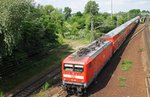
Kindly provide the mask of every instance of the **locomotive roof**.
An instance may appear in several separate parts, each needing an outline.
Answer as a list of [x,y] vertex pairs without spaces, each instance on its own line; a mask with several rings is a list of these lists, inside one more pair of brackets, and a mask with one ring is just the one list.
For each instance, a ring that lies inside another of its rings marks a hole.
[[140,16],[138,16],[134,18],[125,23],[111,31],[104,35],[106,36],[103,37],[113,37],[119,33],[121,32],[119,31],[122,31],[132,23],[136,21],[139,17]]
[[95,49],[87,54],[87,56],[89,56],[93,58],[94,58],[101,52],[110,44],[111,44],[111,42],[106,40],[102,40],[104,41],[100,42],[100,46],[96,46],[96,42],[95,40],[93,44],[92,42],[92,46],[91,45],[89,46],[93,47],[91,46],[95,47]]
[[65,63],[80,64],[85,64],[89,62],[94,58],[101,52],[104,50],[102,49],[105,49],[110,43],[111,45],[111,42],[106,40],[97,40],[91,43],[91,44],[84,48],[80,49],[80,50],[75,52],[67,57],[64,61]]

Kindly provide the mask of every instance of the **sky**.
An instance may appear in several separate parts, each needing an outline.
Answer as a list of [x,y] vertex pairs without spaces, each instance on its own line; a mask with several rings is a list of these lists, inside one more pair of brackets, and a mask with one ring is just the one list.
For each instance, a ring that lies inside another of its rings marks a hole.
[[[121,11],[126,12],[130,10],[131,9],[137,9],[146,10],[150,10],[150,0],[112,0],[113,2],[113,13],[119,12]],[[57,8],[59,8],[63,9],[65,7],[70,7],[72,9],[72,13],[74,13],[78,11],[79,11],[83,12],[84,10],[85,4],[90,0],[35,0],[36,5],[37,4],[46,5],[50,4]],[[110,14],[111,10],[111,0],[95,0],[99,5],[100,10],[98,11],[103,12],[109,12]]]

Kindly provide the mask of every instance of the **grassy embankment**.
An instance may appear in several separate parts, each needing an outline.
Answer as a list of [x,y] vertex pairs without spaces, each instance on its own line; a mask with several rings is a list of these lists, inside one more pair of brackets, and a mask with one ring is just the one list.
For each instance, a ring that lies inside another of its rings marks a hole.
[[18,73],[4,81],[1,81],[0,84],[0,90],[4,92],[4,93],[13,89],[18,85],[21,83],[25,82],[30,79],[32,79],[33,76],[37,76],[40,73],[44,71],[50,70],[51,66],[56,65],[60,65],[62,60],[69,54],[73,51],[79,49],[79,48],[84,46],[89,43],[87,40],[83,40],[81,39],[79,40],[64,40],[64,41],[63,45],[60,46],[50,51],[47,55],[39,57],[37,57],[33,58],[29,60],[24,64],[33,65],[30,68],[24,71]]

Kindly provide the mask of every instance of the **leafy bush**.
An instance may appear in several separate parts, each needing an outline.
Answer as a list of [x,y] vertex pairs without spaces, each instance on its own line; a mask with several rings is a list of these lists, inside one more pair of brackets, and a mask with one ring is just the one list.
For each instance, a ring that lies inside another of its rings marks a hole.
[[47,90],[50,86],[51,85],[47,82],[43,85],[42,89],[45,90]]

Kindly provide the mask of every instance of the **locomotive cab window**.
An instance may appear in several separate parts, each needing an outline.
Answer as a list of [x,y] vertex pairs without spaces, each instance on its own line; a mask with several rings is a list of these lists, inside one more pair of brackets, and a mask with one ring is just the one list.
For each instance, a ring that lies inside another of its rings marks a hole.
[[69,71],[73,71],[73,65],[71,64],[65,64],[64,66],[64,70]]
[[77,72],[83,72],[84,70],[83,66],[79,65],[75,65],[74,67],[74,71]]

